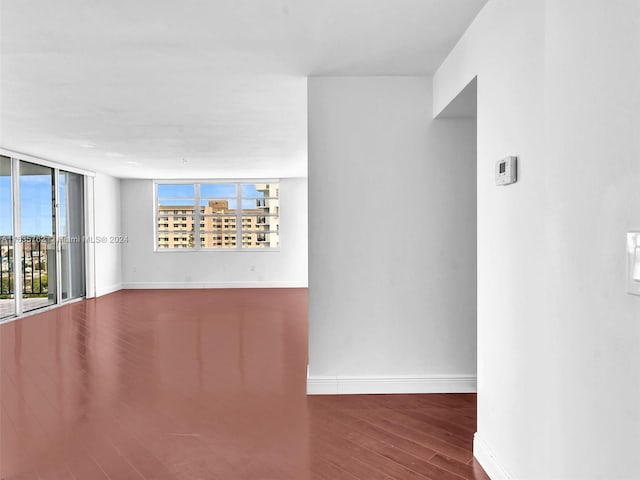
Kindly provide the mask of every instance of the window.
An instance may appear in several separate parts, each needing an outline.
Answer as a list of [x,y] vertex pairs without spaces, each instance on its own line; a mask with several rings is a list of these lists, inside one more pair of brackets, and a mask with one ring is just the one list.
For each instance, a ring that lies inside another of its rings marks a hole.
[[[156,204],[156,250],[186,249],[191,250],[209,250],[270,249],[279,248],[279,183],[269,181],[224,183],[220,182],[201,182],[197,183],[163,182],[158,181],[155,186]],[[165,241],[171,237],[173,242]]]

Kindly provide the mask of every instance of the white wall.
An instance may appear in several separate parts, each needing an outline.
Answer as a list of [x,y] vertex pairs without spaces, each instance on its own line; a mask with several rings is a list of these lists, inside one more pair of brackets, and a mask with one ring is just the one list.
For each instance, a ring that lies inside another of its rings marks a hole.
[[[639,1],[521,0],[490,0],[434,77],[434,105],[437,114],[469,80],[478,74],[478,432],[474,451],[494,480],[505,478],[554,480],[637,479],[640,463],[637,453],[640,437],[640,299],[625,294],[625,231],[640,228],[640,7]],[[514,186],[497,188],[493,183],[494,163],[505,155],[519,155],[520,180]]]
[[121,289],[122,275],[121,262],[122,246],[114,237],[121,235],[121,197],[120,180],[105,174],[97,173],[94,180],[94,201],[95,237],[101,240],[95,243],[95,285],[97,297]]
[[307,180],[303,178],[287,178],[280,181],[280,203],[281,207],[280,238],[281,248],[277,251],[260,251],[154,252],[154,221],[153,184],[152,180],[122,180],[122,204],[123,234],[127,236],[129,241],[123,245],[123,283],[125,288],[205,288],[228,287],[307,287]]
[[475,207],[475,121],[466,119],[431,120],[432,81],[425,77],[365,77],[321,78],[309,78],[310,334],[309,393],[393,392],[398,391],[466,391],[475,389],[476,356]]

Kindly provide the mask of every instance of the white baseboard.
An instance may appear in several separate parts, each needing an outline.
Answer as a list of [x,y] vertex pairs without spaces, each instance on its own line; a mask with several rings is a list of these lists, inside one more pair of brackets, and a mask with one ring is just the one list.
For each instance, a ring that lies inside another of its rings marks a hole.
[[120,284],[116,284],[105,287],[96,288],[96,297],[98,297],[112,293],[122,289],[124,285]]
[[309,283],[298,281],[226,281],[224,282],[130,282],[121,284],[123,289],[221,289],[244,288],[307,288]]
[[476,376],[468,375],[396,375],[394,376],[308,376],[307,383],[307,391],[308,395],[355,394],[388,394],[411,393],[476,393]]
[[491,480],[513,480],[514,478],[499,464],[493,451],[481,438],[477,432],[474,434],[473,451],[474,456],[483,468]]

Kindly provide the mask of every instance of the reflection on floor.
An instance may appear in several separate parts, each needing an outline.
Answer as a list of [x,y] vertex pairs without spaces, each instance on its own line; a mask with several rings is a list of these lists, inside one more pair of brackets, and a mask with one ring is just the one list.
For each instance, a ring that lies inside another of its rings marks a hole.
[[[46,297],[41,298],[26,298],[22,300],[23,304],[23,309],[25,312],[46,306],[52,302]],[[15,299],[0,299],[0,318],[7,317],[15,314]]]
[[143,479],[299,480],[322,479],[487,479],[471,457],[471,443],[475,425],[475,395],[427,395],[311,397],[305,396],[307,353],[307,292],[303,289],[122,291],[93,300],[83,301],[0,325],[1,365],[0,478],[100,480]]

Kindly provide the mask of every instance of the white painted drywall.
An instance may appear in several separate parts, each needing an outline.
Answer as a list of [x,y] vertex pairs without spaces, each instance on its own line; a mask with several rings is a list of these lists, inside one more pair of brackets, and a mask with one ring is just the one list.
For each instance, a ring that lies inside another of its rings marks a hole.
[[[637,478],[640,467],[640,327],[640,299],[625,294],[625,231],[640,228],[640,3],[636,1],[585,1],[494,0],[488,3],[434,77],[434,101],[436,114],[477,74],[478,90],[478,427],[476,449],[492,478],[587,480],[604,478],[614,480]],[[514,186],[496,187],[493,182],[494,163],[505,155],[518,155],[520,178]]]
[[122,244],[117,241],[117,237],[121,234],[121,180],[102,173],[97,173],[94,180],[94,205],[95,245],[95,284],[97,297],[120,289],[122,282],[122,271],[121,264]]
[[122,180],[122,200],[123,234],[128,237],[128,242],[123,245],[123,284],[125,288],[206,288],[229,287],[307,287],[307,178],[287,178],[280,181],[280,196],[281,214],[279,251],[217,251],[195,252],[188,251],[172,252],[154,252],[154,221],[153,180]]
[[[463,119],[431,120],[432,85],[429,77],[318,77],[309,79],[309,111],[310,327],[309,392],[328,393],[346,382],[355,394],[360,383],[368,391],[416,391],[414,387],[431,388],[435,379],[475,378],[476,367],[475,120]],[[331,388],[318,388],[325,383]]]

